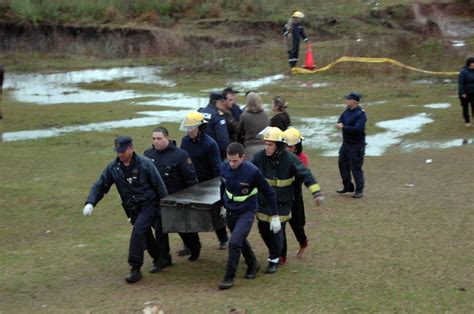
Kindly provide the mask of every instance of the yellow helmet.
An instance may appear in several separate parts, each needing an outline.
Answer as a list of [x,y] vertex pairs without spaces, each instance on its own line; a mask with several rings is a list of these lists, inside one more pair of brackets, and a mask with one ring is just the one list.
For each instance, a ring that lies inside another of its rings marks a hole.
[[300,11],[295,11],[292,15],[293,18],[303,18],[306,16]]
[[185,131],[187,131],[191,129],[199,126],[207,122],[205,119],[203,114],[197,111],[193,111],[186,114],[186,115],[182,121],[180,128],[180,130]]
[[283,132],[283,138],[285,142],[288,146],[292,146],[296,145],[301,142],[304,138],[301,135],[300,131],[293,127],[291,127],[289,128]]
[[265,141],[282,142],[283,142],[283,131],[282,131],[277,127],[267,127],[261,131],[257,136]]

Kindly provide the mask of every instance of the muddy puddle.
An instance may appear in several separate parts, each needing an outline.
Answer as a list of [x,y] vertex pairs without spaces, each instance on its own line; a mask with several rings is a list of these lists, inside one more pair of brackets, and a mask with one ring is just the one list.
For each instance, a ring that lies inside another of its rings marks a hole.
[[77,132],[106,131],[119,128],[146,127],[145,126],[157,125],[166,122],[172,122],[179,123],[183,116],[190,110],[165,110],[161,111],[153,111],[137,112],[137,114],[147,116],[136,118],[87,124],[83,125],[75,125],[56,128],[37,130],[29,130],[13,132],[7,132],[2,134],[2,141],[5,142],[36,139],[54,137]]
[[50,105],[64,103],[87,103],[108,102],[145,97],[160,96],[156,94],[142,93],[132,90],[111,91],[83,89],[78,86],[80,84],[90,84],[96,82],[105,81],[109,82],[116,81],[123,81],[127,83],[150,84],[168,87],[173,87],[176,85],[174,81],[163,79],[160,75],[161,69],[158,67],[120,67],[122,68],[88,70],[43,74],[10,74],[5,76],[4,89],[13,89],[11,96],[20,102],[42,105]]

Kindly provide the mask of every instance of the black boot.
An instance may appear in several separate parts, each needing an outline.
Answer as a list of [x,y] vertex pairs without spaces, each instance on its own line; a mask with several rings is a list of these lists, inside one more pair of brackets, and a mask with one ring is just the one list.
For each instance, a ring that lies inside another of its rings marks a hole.
[[272,274],[276,272],[278,267],[278,263],[269,262],[269,263],[265,272],[267,274]]
[[150,273],[156,273],[161,272],[162,267],[161,266],[161,259],[158,259],[153,261],[153,265],[150,271]]
[[189,255],[191,254],[191,250],[187,247],[186,246],[184,247],[180,250],[177,253],[178,256],[184,256]]
[[142,278],[142,275],[139,267],[132,267],[131,271],[130,272],[125,279],[128,283],[134,283],[138,281]]
[[256,275],[260,269],[260,265],[256,260],[255,262],[249,265],[248,266],[246,273],[244,277],[246,279],[255,279],[256,277]]
[[190,261],[195,261],[199,258],[201,249],[201,246],[199,246],[197,247],[191,251],[191,254],[188,259]]
[[336,190],[336,192],[341,194],[349,192],[354,192],[354,188],[353,186],[351,187],[344,187],[340,189]]
[[234,283],[233,278],[230,278],[224,277],[223,281],[218,286],[220,290],[223,290],[228,289],[232,287]]

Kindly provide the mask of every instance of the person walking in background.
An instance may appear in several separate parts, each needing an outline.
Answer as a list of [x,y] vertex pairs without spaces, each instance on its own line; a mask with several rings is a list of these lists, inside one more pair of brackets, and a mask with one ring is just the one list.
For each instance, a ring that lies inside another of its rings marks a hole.
[[291,68],[295,67],[297,63],[299,54],[299,46],[302,38],[307,44],[309,42],[309,38],[306,35],[302,23],[302,19],[305,17],[303,13],[299,11],[295,11],[284,27],[284,37],[285,37],[288,54],[288,61]]
[[[201,112],[193,111],[187,114],[183,119],[180,128],[180,130],[187,132],[187,135],[182,138],[181,144],[181,148],[189,154],[191,158],[195,168],[198,180],[200,182],[206,181],[219,176],[219,171],[221,164],[220,154],[218,145],[210,136],[205,133],[205,129],[207,126],[207,122]],[[215,230],[215,232],[219,242],[219,249],[224,250],[227,248],[228,240],[227,232],[225,226]],[[189,248],[185,247],[177,253],[179,255],[188,255],[191,253]]]
[[[257,203],[257,193],[260,192],[267,200],[273,214],[277,215],[277,202],[275,193],[266,180],[259,169],[249,162],[244,160],[244,148],[241,143],[232,142],[227,149],[227,161],[223,163],[220,170],[221,180],[221,195],[227,214],[228,225],[231,233],[226,271],[223,279],[219,286],[220,289],[232,288],[241,253],[244,257],[247,269],[244,279],[254,279],[259,270],[260,266],[250,245],[247,239],[254,221],[258,206]],[[278,232],[281,226],[276,219],[271,226],[274,232]]]
[[223,95],[226,107],[230,110],[232,114],[235,121],[239,122],[242,111],[241,109],[236,102],[236,95],[241,92],[232,88],[234,87],[227,87],[222,91],[222,95]]
[[[342,179],[343,187],[335,192],[342,194],[355,191],[353,198],[362,198],[364,187],[364,174],[362,168],[364,160],[366,142],[365,141],[365,127],[367,119],[365,111],[358,105],[362,96],[358,93],[352,92],[349,95],[345,96],[347,108],[340,116],[336,127],[342,130],[343,142],[340,148],[338,162],[341,179]],[[351,175],[351,171],[354,178],[355,184],[355,190]]]
[[[294,189],[294,199],[291,210],[291,218],[289,223],[298,242],[300,247],[297,253],[297,258],[303,258],[305,251],[308,245],[307,237],[304,230],[305,222],[305,212],[302,188],[302,182],[297,178],[295,178]],[[303,151],[302,142],[304,138],[301,135],[300,131],[290,126],[283,134],[283,138],[286,145],[286,149],[290,152],[295,154],[307,169],[309,165],[309,158]]]
[[245,148],[245,155],[247,160],[251,160],[256,152],[263,149],[264,145],[264,140],[257,138],[257,135],[270,124],[270,119],[268,115],[264,110],[262,101],[259,95],[254,92],[249,92],[246,97],[246,105],[244,111],[241,116],[238,127],[238,136],[239,142],[243,144]]
[[230,142],[229,135],[224,112],[225,108],[223,95],[219,92],[211,92],[209,98],[209,103],[206,107],[198,109],[204,116],[204,118],[208,121],[207,126],[205,129],[205,132],[216,141],[219,147],[220,155],[222,161],[226,158],[226,148]]
[[[140,280],[142,276],[140,269],[143,263],[144,257],[144,251],[148,245],[157,245],[153,242],[146,243],[146,233],[157,223],[160,210],[160,199],[168,195],[166,187],[158,171],[152,161],[135,153],[132,138],[128,136],[120,136],[115,139],[115,150],[117,153],[117,158],[108,165],[103,171],[99,179],[93,184],[91,188],[83,210],[83,216],[90,216],[94,208],[97,204],[109,191],[112,185],[115,184],[121,199],[122,205],[133,226],[130,241],[128,262],[132,268],[130,272],[125,279],[128,283],[134,283]],[[154,260],[158,260],[159,256],[153,256]]]
[[273,100],[272,107],[272,111],[276,113],[275,114],[271,119],[270,124],[270,126],[279,128],[280,130],[284,131],[290,126],[291,122],[290,118],[286,110],[288,106],[288,105],[285,101],[285,99],[281,96],[276,96]]
[[467,59],[466,64],[461,70],[459,74],[458,81],[458,91],[461,104],[463,111],[463,115],[466,127],[472,127],[471,118],[469,112],[469,103],[471,106],[471,115],[474,119],[474,57],[472,57]]
[[[169,139],[169,131],[164,127],[158,127],[153,130],[152,137],[153,142],[152,147],[144,152],[144,156],[148,157],[154,164],[158,170],[165,184],[169,194],[175,193],[191,186],[198,182],[195,169],[191,159],[187,152],[177,147],[175,141]],[[201,251],[201,246],[198,233],[194,232],[187,232],[185,233],[178,233],[183,241],[185,246],[190,249],[190,255],[189,260],[194,261],[198,259]],[[161,223],[155,228],[155,235],[158,246],[163,254],[163,266],[171,264],[171,259],[168,233],[163,233]]]

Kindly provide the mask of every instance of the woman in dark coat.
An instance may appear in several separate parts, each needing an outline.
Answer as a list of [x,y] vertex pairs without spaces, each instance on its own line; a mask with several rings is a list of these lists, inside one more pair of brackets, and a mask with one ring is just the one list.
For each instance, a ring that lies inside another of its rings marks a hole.
[[287,106],[288,106],[284,98],[280,96],[276,96],[273,101],[272,110],[272,111],[276,113],[271,119],[270,124],[270,126],[274,127],[278,127],[280,130],[285,131],[291,123],[290,118],[287,112],[286,111]]

